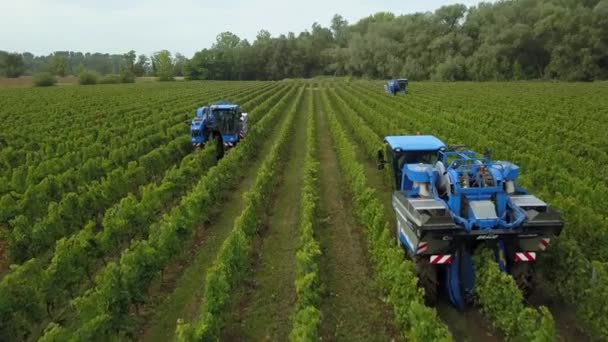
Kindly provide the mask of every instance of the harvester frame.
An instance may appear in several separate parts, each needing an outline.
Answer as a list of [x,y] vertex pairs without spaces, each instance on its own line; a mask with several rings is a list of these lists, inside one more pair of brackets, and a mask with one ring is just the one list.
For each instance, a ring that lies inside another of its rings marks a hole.
[[203,147],[210,141],[215,141],[217,145],[217,149],[218,159],[222,158],[226,150],[236,146],[247,133],[247,120],[248,114],[243,112],[240,106],[236,104],[223,101],[219,101],[208,106],[201,107],[197,109],[196,116],[192,121],[190,127],[192,145],[195,147]]
[[563,226],[560,214],[545,203],[516,184],[519,173],[519,167],[509,162],[491,160],[489,150],[480,158],[472,151],[459,147],[449,150],[445,144],[434,136],[389,136],[384,139],[385,149],[378,152],[379,169],[384,169],[385,164],[390,165],[395,190],[392,196],[393,209],[396,215],[396,232],[398,244],[403,247],[409,257],[416,263],[420,284],[424,288],[428,302],[435,302],[440,289],[440,280],[444,280],[446,290],[452,303],[462,310],[471,300],[474,293],[474,274],[471,257],[477,247],[484,245],[491,247],[501,270],[510,273],[525,294],[529,294],[533,289],[533,264],[538,253],[545,250],[553,237],[559,235]]

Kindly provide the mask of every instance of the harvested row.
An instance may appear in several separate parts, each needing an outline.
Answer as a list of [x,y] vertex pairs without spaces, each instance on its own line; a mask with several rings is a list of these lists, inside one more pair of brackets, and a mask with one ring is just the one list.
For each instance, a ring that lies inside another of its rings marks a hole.
[[271,192],[266,204],[268,209],[259,215],[261,223],[255,235],[251,240],[251,251],[244,280],[232,291],[229,302],[224,327],[221,332],[221,340],[286,340],[288,336],[295,292],[294,286],[296,263],[298,213],[300,205],[305,154],[301,152],[306,146],[306,121],[311,99],[309,90],[303,90],[295,109],[294,128],[289,138],[281,165],[282,171],[275,174],[275,190]]
[[327,107],[323,100],[322,91],[318,89],[315,93],[315,110],[319,143],[320,178],[319,183],[319,224],[316,230],[322,254],[319,260],[319,279],[322,288],[320,309],[322,317],[320,329],[321,340],[341,339],[348,340],[401,340],[391,308],[374,278],[374,268],[367,247],[366,226],[357,220],[356,213],[357,209],[348,180],[339,162],[335,141],[330,133]]
[[253,188],[245,194],[246,204],[244,209],[236,220],[233,229],[223,244],[205,280],[205,290],[198,319],[192,324],[182,323],[178,325],[176,334],[179,340],[186,341],[209,340],[218,338],[223,325],[222,314],[229,302],[231,292],[238,283],[243,278],[251,251],[251,240],[260,227],[261,221],[259,216],[263,216],[269,208],[269,198],[276,184],[277,178],[284,166],[286,150],[289,146],[288,140],[294,128],[295,109],[304,90],[300,89],[293,107],[289,111],[288,118],[280,129],[279,137],[258,172]]
[[415,341],[444,341],[452,339],[447,327],[438,319],[435,310],[425,307],[422,293],[418,290],[416,273],[412,263],[404,259],[402,252],[394,245],[393,240],[388,236],[390,231],[388,222],[384,215],[384,209],[374,194],[372,189],[368,187],[363,167],[357,162],[356,153],[346,134],[329,103],[326,96],[323,96],[323,109],[327,111],[330,130],[344,176],[348,183],[355,202],[356,217],[367,229],[368,244],[372,261],[375,267],[377,280],[385,292],[392,307],[398,326],[407,339]]

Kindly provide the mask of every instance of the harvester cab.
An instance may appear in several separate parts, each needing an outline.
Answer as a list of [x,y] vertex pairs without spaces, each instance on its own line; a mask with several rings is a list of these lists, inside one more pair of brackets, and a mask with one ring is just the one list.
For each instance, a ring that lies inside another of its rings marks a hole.
[[196,117],[192,120],[191,127],[191,139],[193,146],[200,147],[204,147],[206,143],[215,140],[218,148],[218,158],[222,157],[226,149],[233,147],[247,134],[247,113],[243,113],[239,105],[223,102],[219,102],[211,105],[198,108],[196,112]]
[[408,80],[404,78],[400,79],[396,79],[387,81],[385,85],[385,91],[390,94],[395,95],[399,93],[401,93],[405,94],[408,92],[407,88],[408,84]]
[[506,161],[492,161],[488,151],[481,158],[474,152],[461,147],[449,149],[442,141],[433,136],[420,136],[389,136],[384,139],[384,149],[378,152],[379,170],[389,165],[395,188],[392,198],[392,202],[396,217],[396,234],[398,243],[415,264],[418,272],[420,285],[425,291],[427,300],[432,303],[436,300],[442,284],[452,303],[459,309],[463,309],[473,300],[475,279],[471,257],[477,247],[483,244],[493,249],[495,257],[501,271],[510,273],[525,295],[533,290],[533,266],[538,253],[545,250],[553,237],[559,235],[563,226],[560,214],[518,185],[519,166]]

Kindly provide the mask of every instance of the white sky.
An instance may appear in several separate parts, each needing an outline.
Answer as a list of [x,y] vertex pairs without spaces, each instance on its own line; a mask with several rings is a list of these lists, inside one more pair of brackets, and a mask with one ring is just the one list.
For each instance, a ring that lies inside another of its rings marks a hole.
[[61,0],[0,0],[0,50],[23,52],[28,51],[37,55],[59,50],[91,52],[123,53],[132,49],[147,54],[163,49],[182,53],[190,58],[195,51],[211,46],[217,34],[224,31],[230,31],[252,42],[259,30],[266,29],[274,36],[291,31],[297,33],[310,28],[314,21],[328,27],[335,12],[342,15],[351,23],[379,11],[388,11],[398,14],[434,10],[445,4],[460,3],[471,6],[481,2],[476,0],[350,0],[300,0],[296,1],[264,0],[251,1],[239,0]]

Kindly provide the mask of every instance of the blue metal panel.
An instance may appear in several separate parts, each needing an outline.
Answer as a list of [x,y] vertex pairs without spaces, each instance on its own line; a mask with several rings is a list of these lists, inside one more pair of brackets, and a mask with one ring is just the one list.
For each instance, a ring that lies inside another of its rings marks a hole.
[[498,161],[498,162],[493,163],[492,168],[498,170],[502,173],[504,179],[507,180],[515,180],[518,178],[519,174],[519,166],[510,162],[504,161]]
[[406,235],[400,231],[398,233],[400,242],[404,245],[411,251],[415,254],[416,250],[409,241]]
[[196,116],[199,118],[202,118],[208,107],[201,107],[199,108],[198,108],[196,112]]
[[407,164],[405,165],[403,165],[402,172],[401,186],[401,190],[403,190],[408,191],[412,189],[413,183],[408,177],[406,172]]
[[445,148],[445,144],[440,140],[434,136],[428,135],[416,135],[414,136],[388,136],[384,139],[390,146],[393,150],[398,149],[405,151],[425,151],[438,150],[442,148]]
[[238,108],[238,105],[232,104],[221,104],[219,105],[212,105],[211,108],[214,109],[225,110],[229,110]]
[[428,183],[430,180],[430,176],[429,172],[432,172],[433,168],[430,164],[405,164],[405,172],[408,178],[414,182],[424,183]]
[[226,142],[230,142],[234,143],[234,142],[238,141],[238,134],[222,134],[223,141]]

